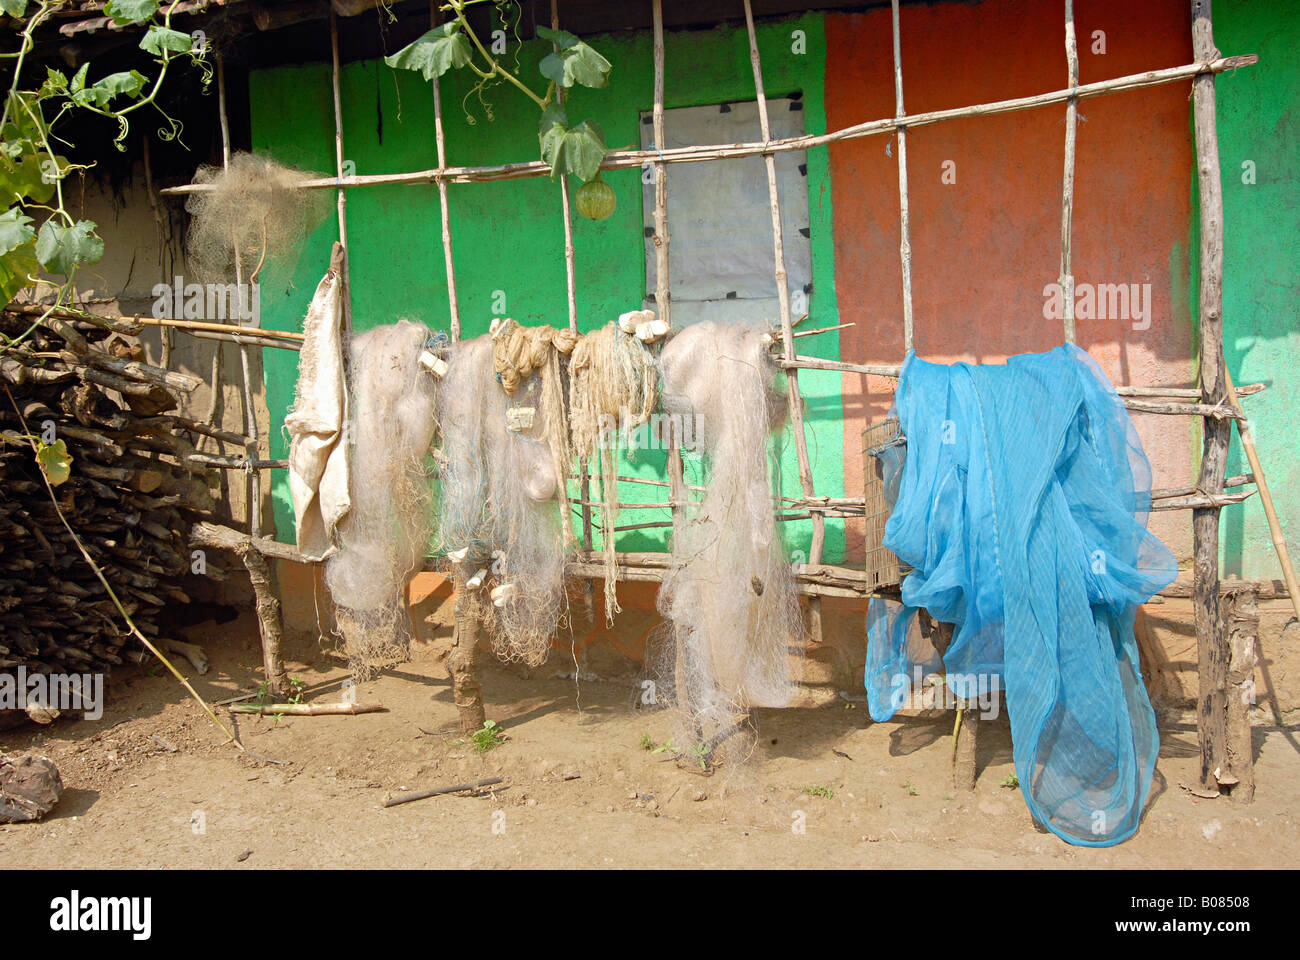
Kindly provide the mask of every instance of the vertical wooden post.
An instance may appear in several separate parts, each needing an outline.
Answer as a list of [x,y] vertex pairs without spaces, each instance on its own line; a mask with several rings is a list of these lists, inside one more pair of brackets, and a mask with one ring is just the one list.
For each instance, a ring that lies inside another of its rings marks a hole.
[[[1198,738],[1201,754],[1201,783],[1205,789],[1217,789],[1220,779],[1228,776],[1227,739],[1227,684],[1230,655],[1224,633],[1219,585],[1219,507],[1199,507],[1193,510],[1194,562],[1193,596],[1198,648]],[[1200,251],[1199,308],[1201,401],[1218,407],[1227,397],[1222,337],[1223,222],[1214,74],[1205,72],[1193,78],[1193,111],[1200,209]],[[1201,493],[1216,494],[1223,492],[1231,421],[1207,417],[1202,421],[1203,445],[1197,488]],[[1195,60],[1202,63],[1219,57],[1213,40],[1211,0],[1192,0],[1192,37]]]
[[453,646],[447,661],[448,670],[453,686],[453,695],[459,716],[461,733],[468,734],[482,727],[485,720],[485,715],[481,687],[477,677],[477,667],[479,659],[478,642],[480,624],[476,613],[465,610],[459,599],[456,607]]
[[[223,341],[214,339],[210,379],[211,391],[208,407],[204,421],[210,424],[216,424],[223,388]],[[219,124],[222,138],[223,168],[229,168],[231,153],[229,131],[226,108],[226,96],[223,56],[218,51],[216,60]],[[195,447],[200,449],[207,438],[200,436]],[[214,439],[212,448],[219,452],[221,447]],[[238,263],[238,250],[235,249],[235,258]],[[223,477],[223,484],[227,482]]]
[[[573,332],[577,332],[576,290],[575,275],[575,256],[573,240],[570,191],[567,176],[561,173],[560,179],[565,241],[565,254],[569,329]],[[551,29],[559,31],[558,0],[551,0]],[[557,103],[562,106],[564,102],[564,89],[557,87],[556,93]],[[553,44],[553,48],[558,52],[558,44]]]
[[[244,434],[248,439],[244,454],[250,461],[259,459],[260,448],[252,370],[251,346],[245,342],[239,346],[243,389]],[[245,473],[245,492],[251,537],[262,536],[261,474],[257,468],[249,468]],[[219,123],[221,128],[223,148],[223,166],[229,168],[231,156],[231,145],[226,107],[226,87],[223,57],[217,53]],[[235,282],[239,297],[243,302],[243,268],[240,250],[234,251]],[[217,387],[221,362],[221,344],[218,340],[214,345],[214,391]],[[214,396],[209,422],[215,422],[216,401]],[[260,326],[260,320],[255,316],[253,326]],[[250,307],[253,301],[250,289],[248,301]],[[236,319],[235,326],[243,326]]]
[[[774,250],[774,268],[785,357],[793,358],[796,354],[783,243],[783,239],[774,154],[765,152],[764,158],[768,187]],[[806,499],[815,496],[807,444],[798,372],[792,368],[785,371],[801,489]],[[771,140],[769,119],[751,0],[744,0],[744,5],[762,137],[765,143]],[[808,563],[813,564],[821,563],[825,537],[825,514],[815,510],[811,516],[813,531]],[[819,597],[809,597],[809,637],[815,642],[821,641],[821,609]]]
[[[332,84],[335,133],[336,177],[340,179],[344,176],[344,155],[343,122],[341,100],[341,74],[337,15],[331,6],[330,21],[332,64]],[[346,192],[341,183],[337,190],[337,198],[339,237],[345,252],[343,272],[344,286],[344,327],[349,334],[352,330],[352,316],[350,292],[350,249],[347,235]]]
[[240,550],[241,558],[248,573],[255,596],[264,662],[264,671],[269,693],[279,696],[286,694],[288,685],[282,657],[282,630],[281,607],[278,597],[278,580],[267,558],[262,555],[251,542],[246,541]]
[[1232,787],[1230,796],[1234,800],[1248,803],[1253,801],[1255,788],[1253,761],[1253,743],[1250,714],[1254,701],[1254,677],[1257,660],[1257,642],[1259,626],[1258,589],[1253,583],[1230,591],[1225,595],[1226,611],[1225,615],[1230,652],[1228,676],[1227,725],[1226,750],[1231,773],[1237,782]]
[[[1077,127],[1077,101],[1072,97],[1067,103],[1064,172],[1063,178],[1060,269],[1058,282],[1061,287],[1065,343],[1076,343],[1076,331],[1074,309],[1074,278],[1072,272],[1072,224],[1076,155]],[[1079,66],[1073,8],[1073,0],[1065,0],[1065,42],[1070,90],[1078,88]]]
[[[669,246],[670,240],[667,215],[667,165],[661,159],[655,162],[655,231],[653,239],[656,252],[656,303],[658,319],[671,326],[671,313],[669,271]],[[662,0],[652,0],[654,77],[653,110],[652,116],[654,144],[657,151],[662,151],[665,143],[664,107],[665,58],[662,11]]]
[[[914,350],[914,325],[911,276],[912,254],[910,243],[910,218],[906,142],[906,128],[900,124],[897,130],[899,193],[900,199],[900,256],[902,272],[903,293],[904,353]],[[905,116],[901,59],[900,23],[899,0],[892,0],[892,30],[896,108],[896,118],[901,119]]]
[[[449,337],[454,342],[459,341],[461,330],[449,216],[448,195],[448,183],[440,176],[437,182],[440,204],[441,230],[448,290],[449,310]],[[436,150],[439,170],[446,170],[445,138],[442,115],[439,78],[435,77],[432,82]],[[431,26],[437,26],[440,20],[437,0],[431,0],[430,7]]]

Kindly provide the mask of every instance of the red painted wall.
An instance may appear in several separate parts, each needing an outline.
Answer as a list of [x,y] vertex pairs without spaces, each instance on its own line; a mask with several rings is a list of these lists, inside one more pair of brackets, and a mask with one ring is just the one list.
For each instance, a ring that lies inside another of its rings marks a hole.
[[[1058,278],[1065,107],[1054,106],[1026,112],[947,122],[913,130],[907,137],[916,351],[924,358],[941,362],[997,362],[1012,354],[1049,349],[1062,341],[1061,322],[1043,318],[1043,287]],[[1193,160],[1187,99],[1190,81],[1082,101],[1080,105],[1073,242],[1076,283],[1151,283],[1150,327],[1135,331],[1132,319],[1079,320],[1078,339],[1118,384],[1189,384],[1193,375],[1186,239],[1189,235]],[[1061,3],[988,0],[977,4],[905,5],[900,16],[906,109],[913,113],[1036,94],[1067,86]],[[830,146],[835,225],[835,274],[840,319],[858,324],[841,332],[841,354],[847,361],[897,363],[903,358],[897,145],[877,136]],[[1080,0],[1075,3],[1082,83],[1191,62],[1189,6],[1181,0]],[[863,13],[827,15],[826,103],[828,130],[895,114],[890,10]],[[861,489],[861,429],[888,410],[894,381],[848,374],[844,379],[846,490]],[[1180,486],[1190,475],[1191,425],[1186,418],[1139,416],[1134,417],[1155,469],[1155,486]],[[1190,520],[1186,513],[1154,514],[1152,527],[1182,560],[1190,553]],[[849,552],[860,557],[862,529],[849,527]],[[955,163],[956,184],[941,183],[945,160]],[[1105,54],[1091,52],[1096,30],[1105,31]]]

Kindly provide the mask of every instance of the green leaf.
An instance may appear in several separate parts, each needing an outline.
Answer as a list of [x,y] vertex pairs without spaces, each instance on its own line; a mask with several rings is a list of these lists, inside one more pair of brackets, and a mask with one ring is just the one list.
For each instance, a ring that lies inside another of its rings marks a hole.
[[35,231],[30,225],[33,221],[17,207],[13,207],[0,216],[0,255],[8,254],[20,246],[29,242],[35,237]]
[[51,67],[47,67],[47,78],[40,89],[39,96],[43,97],[50,96],[66,92],[68,87],[68,79],[64,73]]
[[68,85],[69,92],[74,95],[84,88],[90,64],[87,62],[81,66]]
[[593,48],[571,33],[538,27],[537,36],[551,41],[559,46],[559,50],[551,52],[539,63],[539,69],[543,76],[566,88],[573,86],[575,82],[591,88],[602,88],[607,86],[611,63]]
[[37,274],[40,265],[35,256],[35,241],[30,241],[0,256],[0,301],[8,304],[20,290],[30,285],[29,275]]
[[65,440],[59,439],[52,444],[39,443],[36,459],[51,486],[58,486],[69,479],[72,459],[66,448]]
[[138,71],[132,71],[114,73],[103,78],[90,87],[84,89],[72,97],[77,103],[90,102],[100,107],[105,107],[116,95],[124,95],[133,98],[139,97],[148,79]]
[[451,69],[465,66],[471,60],[471,47],[468,39],[460,29],[458,21],[449,21],[429,31],[412,43],[385,59],[385,63],[394,68],[419,71],[426,81],[430,81]]
[[79,221],[70,227],[58,223],[52,218],[42,226],[37,236],[36,255],[42,266],[51,273],[66,275],[72,272],[77,264],[96,264],[104,254],[104,241],[93,234],[96,224],[92,221]]
[[57,158],[51,158],[43,153],[24,152],[16,159],[10,158],[8,148],[0,156],[0,202],[11,205],[17,202],[29,201],[37,203],[46,203],[54,194],[60,168]]
[[586,181],[594,179],[607,152],[602,129],[593,121],[584,121],[571,129],[567,125],[567,118],[562,107],[553,103],[543,113],[539,127],[539,140],[541,151],[541,158],[551,166],[551,177],[571,173]]
[[159,5],[158,0],[111,0],[104,9],[105,14],[113,19],[116,24],[121,25],[134,21],[151,19]]
[[161,57],[167,51],[183,53],[192,50],[192,39],[189,34],[160,26],[156,24],[151,24],[145,36],[140,42],[139,47],[144,50]]
[[12,17],[18,18],[24,16],[27,0],[0,0],[0,10]]

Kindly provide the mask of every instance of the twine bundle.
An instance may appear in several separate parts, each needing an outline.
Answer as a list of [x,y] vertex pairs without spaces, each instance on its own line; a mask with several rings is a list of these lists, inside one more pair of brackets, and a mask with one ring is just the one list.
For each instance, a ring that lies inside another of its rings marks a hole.
[[569,428],[573,451],[577,456],[596,460],[601,489],[601,523],[604,569],[605,622],[611,625],[615,614],[620,611],[616,594],[616,563],[615,526],[619,511],[617,468],[619,448],[619,430],[609,428],[621,419],[624,427],[630,429],[647,422],[658,401],[658,380],[655,358],[640,340],[611,323],[582,337],[572,351],[569,364],[570,379]]

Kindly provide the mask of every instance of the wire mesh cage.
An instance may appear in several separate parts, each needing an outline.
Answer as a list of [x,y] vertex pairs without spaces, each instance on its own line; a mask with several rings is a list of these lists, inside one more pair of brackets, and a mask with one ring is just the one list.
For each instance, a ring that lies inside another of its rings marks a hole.
[[892,417],[866,427],[863,432],[863,462],[865,530],[865,568],[868,590],[872,593],[898,587],[908,568],[895,554],[883,545],[885,527],[896,500],[906,449],[906,439],[900,431],[899,419]]

